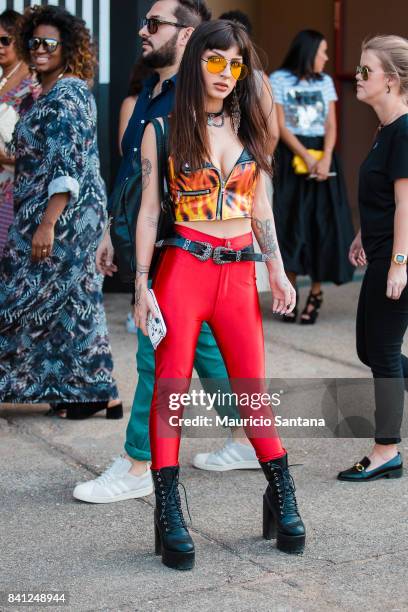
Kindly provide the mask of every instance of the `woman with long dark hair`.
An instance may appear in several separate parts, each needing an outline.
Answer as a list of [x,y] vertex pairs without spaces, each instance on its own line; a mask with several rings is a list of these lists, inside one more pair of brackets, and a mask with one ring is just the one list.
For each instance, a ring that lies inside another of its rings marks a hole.
[[[332,78],[323,72],[327,59],[327,43],[322,33],[312,30],[304,30],[295,37],[280,69],[270,75],[277,108],[281,140],[277,149],[276,176],[274,206],[278,237],[286,272],[295,288],[297,275],[308,275],[311,279],[311,290],[300,318],[302,324],[315,324],[323,301],[322,281],[330,281],[338,285],[351,280],[353,271],[348,259],[348,247],[353,235],[353,230],[342,171],[334,149],[336,141],[336,118],[335,103],[337,97]],[[294,311],[282,317],[285,322],[295,323],[297,316],[297,306]]]
[[[155,519],[156,551],[167,566],[189,570],[194,564],[194,546],[183,517],[178,490],[178,457],[182,419],[182,409],[169,410],[168,398],[189,391],[195,348],[201,325],[205,321],[210,325],[222,353],[244,422],[246,434],[250,438],[269,484],[264,496],[264,538],[277,537],[278,548],[287,552],[302,552],[305,541],[305,529],[297,508],[293,481],[288,469],[287,457],[271,418],[266,425],[251,423],[255,412],[240,402],[241,394],[261,392],[265,373],[262,321],[254,273],[255,261],[262,260],[268,266],[274,313],[289,313],[294,307],[295,293],[285,274],[276,238],[273,216],[266,191],[266,175],[270,172],[267,118],[263,112],[256,80],[259,62],[250,39],[242,26],[228,21],[214,21],[202,25],[194,32],[184,54],[178,77],[175,109],[171,122],[169,180],[176,234],[159,245],[165,248],[153,282],[153,289],[167,327],[167,334],[156,350],[156,380],[150,418],[150,437],[156,501]],[[154,127],[147,125],[142,145],[143,197],[137,227],[137,263],[135,321],[145,334],[147,314],[156,315],[156,310],[147,286],[147,276],[154,248],[160,209],[158,165]],[[252,242],[253,228],[263,254],[255,254]],[[268,405],[263,416],[272,414]]]
[[11,226],[0,269],[0,401],[23,403],[50,403],[58,415],[78,419],[90,416],[99,410],[106,410],[107,418],[122,417],[122,408],[112,373],[113,366],[102,299],[102,277],[95,271],[95,252],[106,224],[106,198],[105,187],[99,171],[99,159],[96,138],[96,107],[90,88],[93,78],[96,59],[90,35],[83,21],[64,10],[52,5],[27,9],[18,40],[21,56],[25,62],[33,65],[41,82],[42,94],[35,102],[27,103],[14,133],[12,144],[16,162],[14,197],[15,218]]

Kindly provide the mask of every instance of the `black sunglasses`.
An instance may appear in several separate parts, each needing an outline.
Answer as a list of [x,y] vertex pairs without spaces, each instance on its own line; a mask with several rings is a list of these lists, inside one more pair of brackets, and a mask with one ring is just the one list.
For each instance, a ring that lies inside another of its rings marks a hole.
[[140,29],[146,27],[150,35],[156,34],[160,25],[171,25],[178,28],[184,28],[189,26],[179,23],[175,22],[171,22],[157,18],[143,18],[140,25]]
[[31,51],[35,51],[39,49],[42,45],[45,51],[49,53],[55,52],[59,45],[62,45],[62,42],[52,38],[32,37],[28,42],[28,46]]
[[11,36],[1,36],[0,39],[0,43],[3,47],[7,47],[10,46],[13,40],[13,37]]

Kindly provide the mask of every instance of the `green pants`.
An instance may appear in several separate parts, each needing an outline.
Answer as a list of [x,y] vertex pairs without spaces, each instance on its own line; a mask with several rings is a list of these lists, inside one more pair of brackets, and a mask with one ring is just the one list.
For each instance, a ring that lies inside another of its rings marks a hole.
[[[125,452],[134,459],[141,461],[150,461],[151,457],[149,437],[149,417],[155,378],[155,371],[154,350],[148,337],[144,336],[142,332],[138,329],[138,348],[136,358],[138,374],[138,381],[126,434]],[[216,379],[226,381],[228,375],[221,355],[212,333],[208,325],[203,323],[196,350],[194,365],[200,379]],[[238,412],[234,406],[215,406],[217,411],[222,417],[239,418]],[[229,386],[225,391],[230,392]]]

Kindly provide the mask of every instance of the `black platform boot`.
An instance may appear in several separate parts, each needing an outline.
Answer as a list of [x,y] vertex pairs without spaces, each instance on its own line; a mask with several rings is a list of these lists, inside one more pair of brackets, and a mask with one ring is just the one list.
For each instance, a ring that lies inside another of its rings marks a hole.
[[303,552],[305,544],[305,527],[298,511],[293,478],[290,474],[288,467],[287,453],[283,457],[260,464],[269,483],[263,498],[263,536],[266,540],[277,538],[277,549],[287,553],[299,554]]
[[162,563],[169,567],[180,570],[190,570],[194,567],[195,554],[194,543],[189,533],[182,513],[180,496],[178,490],[179,466],[164,467],[159,470],[151,470],[155,487],[156,505],[154,513],[155,547],[156,554],[162,556]]

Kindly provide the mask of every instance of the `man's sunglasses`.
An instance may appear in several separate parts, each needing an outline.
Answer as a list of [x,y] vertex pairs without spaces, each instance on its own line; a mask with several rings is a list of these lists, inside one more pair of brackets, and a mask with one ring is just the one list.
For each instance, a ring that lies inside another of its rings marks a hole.
[[140,25],[140,29],[146,27],[150,35],[156,34],[158,30],[160,25],[171,25],[177,28],[184,28],[189,26],[179,23],[175,22],[171,22],[157,18],[143,18]]
[[32,37],[34,38],[29,39],[28,44],[29,50],[34,51],[38,50],[42,45],[46,52],[51,53],[55,52],[59,45],[62,45],[62,42],[52,38]]
[[11,36],[1,36],[0,39],[0,43],[3,47],[7,47],[10,46],[13,40],[13,37]]
[[229,63],[232,76],[236,80],[241,80],[245,79],[248,75],[249,71],[246,65],[238,60],[233,60],[229,61],[223,57],[219,56],[212,56],[206,59],[202,58],[202,62],[203,61],[207,63],[207,69],[209,73],[214,74],[219,74],[223,72],[226,68]]
[[366,81],[369,79],[369,75],[372,71],[369,67],[364,65],[362,66],[358,65],[356,68],[356,74],[361,74],[363,80]]

